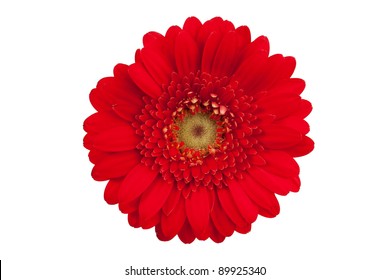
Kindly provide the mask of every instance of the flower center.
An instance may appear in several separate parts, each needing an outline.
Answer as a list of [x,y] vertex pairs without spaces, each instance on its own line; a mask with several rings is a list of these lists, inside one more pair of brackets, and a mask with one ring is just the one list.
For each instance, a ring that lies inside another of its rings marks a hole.
[[211,119],[209,114],[202,113],[198,113],[193,115],[187,113],[183,120],[178,122],[177,124],[179,128],[178,133],[178,140],[183,142],[186,147],[199,150],[202,149],[206,149],[214,144],[217,134],[217,125],[215,121]]

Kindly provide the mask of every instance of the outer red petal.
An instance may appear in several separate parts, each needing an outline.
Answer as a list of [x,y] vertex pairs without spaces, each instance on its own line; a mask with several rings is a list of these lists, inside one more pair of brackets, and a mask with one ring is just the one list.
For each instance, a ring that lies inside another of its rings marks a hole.
[[197,37],[198,32],[202,25],[198,18],[194,17],[190,17],[188,18],[187,18],[183,26],[183,30],[184,30],[190,34],[195,40]]
[[161,226],[161,222],[155,226],[155,230],[157,238],[162,241],[167,241],[171,240],[174,236],[174,235],[169,237],[165,236],[165,235],[162,230]]
[[141,51],[142,60],[146,68],[158,85],[168,84],[171,78],[171,73],[175,70],[169,59],[163,52],[162,48],[152,47],[144,47]]
[[285,195],[289,193],[287,192],[293,191],[299,189],[299,182],[295,181],[295,177],[290,178],[280,177],[266,171],[262,168],[254,167],[249,170],[249,174],[261,185],[265,187],[271,191],[280,195]]
[[250,232],[251,228],[251,224],[247,224],[241,227],[237,227],[236,230],[239,233],[244,234],[248,234],[246,233]]
[[239,87],[245,90],[248,94],[253,91],[256,91],[257,87],[257,84],[261,81],[264,74],[265,69],[267,60],[267,53],[257,53],[245,58],[238,66],[233,76],[232,77],[232,81],[239,81]]
[[247,47],[251,42],[251,36],[250,29],[246,26],[241,26],[236,29],[236,33],[238,37],[238,49],[241,50],[245,47]]
[[228,182],[229,189],[232,197],[235,202],[238,209],[242,216],[248,223],[252,223],[256,220],[258,213],[257,208],[248,197],[246,193],[242,190],[242,185],[245,184],[245,180],[238,181],[234,179]]
[[173,185],[166,182],[161,178],[157,178],[146,191],[142,194],[139,207],[139,214],[141,222],[150,219],[159,211],[160,211],[165,202],[169,195],[172,189]]
[[100,89],[94,88],[96,89],[92,89],[89,95],[89,98],[92,105],[97,111],[107,111],[111,110],[111,106],[109,100],[108,102],[108,97],[103,94],[102,93]]
[[225,240],[225,236],[220,233],[215,227],[211,221],[209,226],[210,228],[210,237],[214,242],[219,243],[223,242]]
[[114,178],[122,177],[126,175],[134,166],[138,164],[140,158],[138,152],[134,151],[129,151],[127,152],[123,152],[110,154],[104,157],[96,163],[92,171],[92,177],[98,181],[102,181]]
[[118,193],[119,193],[120,186],[123,180],[123,178],[119,178],[121,179],[111,179],[107,184],[104,193],[104,198],[107,203],[113,205],[118,203],[119,201]]
[[206,41],[209,37],[211,33],[216,32],[222,32],[219,27],[220,26],[224,23],[223,22],[222,18],[218,17],[216,17],[212,19],[205,22],[200,29],[198,33],[198,40],[197,40],[200,46],[203,47]]
[[120,203],[125,203],[133,200],[139,197],[151,184],[156,177],[159,171],[154,171],[150,169],[151,168],[140,163],[132,169],[125,178],[123,182],[119,193],[119,197]]
[[269,94],[264,95],[256,101],[256,103],[263,114],[270,114],[275,116],[275,118],[282,118],[289,115],[298,109],[300,105],[301,98],[297,95],[291,95],[273,96]]
[[195,239],[195,236],[191,227],[188,221],[189,220],[186,220],[183,226],[179,232],[178,235],[180,239],[183,243],[188,244],[192,243]]
[[201,66],[201,70],[204,72],[210,73],[213,65],[214,58],[219,46],[220,42],[222,38],[222,34],[218,32],[212,32],[205,43],[205,44],[202,56]]
[[291,156],[296,157],[303,156],[311,152],[314,148],[314,143],[312,139],[304,135],[302,141],[298,144],[292,147],[285,149],[284,151],[290,154]]
[[114,67],[114,74],[118,76],[102,78],[97,84],[97,88],[102,91],[102,94],[106,96],[111,106],[115,106],[117,104],[121,104],[130,106],[134,111],[134,112],[138,112],[137,108],[142,104],[142,99],[143,93],[138,89],[130,78],[128,74],[128,65],[119,64]]
[[218,197],[221,205],[227,215],[233,223],[240,227],[246,225],[247,223],[244,218],[243,218],[234,201],[231,194],[230,190],[223,188],[217,190]]
[[291,116],[284,118],[275,122],[275,124],[281,125],[283,126],[292,128],[296,130],[305,135],[306,134],[310,131],[310,127],[308,123],[304,120],[301,118],[294,116]]
[[185,201],[187,217],[195,235],[197,237],[202,235],[209,223],[209,218],[210,208],[208,190],[205,188],[199,187],[196,192],[192,192],[188,199]]
[[155,45],[156,41],[159,41],[164,39],[164,36],[158,32],[152,31],[147,33],[143,36],[143,44],[145,47],[153,45]]
[[162,92],[161,86],[156,83],[152,78],[145,68],[139,63],[133,63],[135,64],[130,65],[128,70],[130,76],[135,83],[143,92],[151,97],[156,98],[160,96]]
[[275,96],[282,95],[299,95],[302,93],[305,88],[305,81],[301,79],[297,78],[291,78],[279,82],[268,91],[270,95],[271,94]]
[[181,196],[181,192],[175,186],[171,191],[162,209],[165,215],[168,216],[171,214],[171,213],[175,208]]
[[179,200],[176,206],[172,212],[168,215],[163,214],[161,217],[161,229],[164,236],[169,239],[173,238],[180,230],[183,226],[184,223],[186,219],[185,207],[184,198],[181,196],[179,196]]
[[227,236],[231,236],[233,233],[235,228],[235,224],[231,221],[222,208],[218,199],[215,199],[215,203],[213,209],[210,214],[212,221],[215,226],[215,227],[222,235]]
[[[141,217],[139,216],[139,220],[140,226],[144,229],[149,229],[155,226],[160,222],[160,218],[161,216],[160,212],[158,212],[154,214],[155,215],[146,220],[141,219]],[[140,214],[138,211],[138,215],[141,215]]]
[[192,72],[192,73],[196,73],[199,68],[199,50],[193,38],[192,38],[187,31],[183,31],[178,34],[175,44],[175,56],[176,64],[178,71],[179,75],[187,75]]
[[139,142],[139,139],[130,125],[125,126],[118,126],[108,130],[106,130],[96,134],[87,134],[84,140],[84,144],[87,149],[97,149],[102,151],[113,152],[125,151],[134,149]]
[[310,102],[306,100],[302,99],[300,103],[300,105],[296,112],[293,113],[293,115],[301,118],[304,118],[308,116],[312,110],[312,106]]
[[254,41],[249,44],[244,52],[243,57],[243,59],[247,59],[253,56],[254,55],[259,55],[259,54],[263,57],[268,57],[270,48],[269,42],[267,37],[263,36],[258,36]]
[[[119,204],[118,207],[121,212],[125,214],[134,213],[132,212],[137,212],[137,216],[138,214],[139,203],[140,199],[138,198],[129,202],[123,203],[122,204],[119,200]],[[119,192],[118,194],[118,200],[119,198]]]
[[128,214],[128,221],[129,225],[135,228],[139,228],[141,226],[140,224],[138,212],[133,212]]
[[255,202],[259,208],[259,214],[268,217],[274,217],[280,213],[280,207],[274,193],[265,188],[254,180],[254,179],[249,176],[248,175],[245,179],[246,184],[243,184],[242,186],[244,190],[248,195],[251,199],[251,200]]
[[302,137],[303,137],[301,133],[295,130],[290,128],[277,125],[268,125],[262,127],[262,134],[258,137],[263,146],[270,149],[283,149],[295,146],[302,141]]
[[175,43],[178,35],[182,30],[180,27],[176,26],[171,26],[167,31],[165,37],[167,41],[168,45],[168,49],[170,52],[170,54],[173,58],[174,56]]
[[109,111],[101,111],[93,114],[87,118],[84,122],[83,127],[86,132],[98,133],[99,132],[110,129],[117,126],[124,126],[128,125],[128,123],[122,119],[117,116],[113,113]]
[[276,54],[269,57],[265,66],[264,74],[263,76],[256,85],[256,89],[259,90],[265,90],[270,89],[273,85],[278,79],[282,68],[283,67],[284,57],[280,54]]
[[221,77],[229,75],[230,76],[232,74],[237,63],[238,44],[238,40],[236,32],[232,31],[227,33],[226,33],[222,40],[216,53],[213,62],[211,73],[214,76]]
[[298,176],[300,170],[299,166],[293,158],[288,153],[281,151],[275,151],[269,150],[265,151],[261,154],[264,159],[267,163],[262,167],[266,170],[279,176],[285,177]]

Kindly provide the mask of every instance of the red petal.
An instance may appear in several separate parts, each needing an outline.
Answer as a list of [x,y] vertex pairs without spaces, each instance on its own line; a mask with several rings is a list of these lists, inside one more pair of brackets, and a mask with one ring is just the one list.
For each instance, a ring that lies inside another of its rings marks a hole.
[[116,114],[118,116],[124,120],[130,121],[134,121],[134,118],[137,113],[143,108],[140,106],[135,106],[133,102],[133,104],[134,105],[130,106],[127,104],[116,104],[112,106],[112,109]]
[[285,195],[289,192],[300,187],[296,185],[297,183],[294,177],[290,178],[280,177],[264,170],[263,168],[254,167],[249,170],[249,174],[261,185],[265,187],[271,191],[280,195]]
[[291,116],[282,119],[275,122],[274,123],[278,125],[283,125],[281,126],[289,127],[298,131],[303,134],[307,134],[310,130],[310,126],[309,125],[306,121],[301,118],[295,116]]
[[133,103],[138,101],[138,104],[142,102],[143,92],[139,90],[139,89],[131,79],[128,71],[129,65],[123,64],[117,64],[114,68],[114,77],[117,84],[125,89],[117,92],[117,96],[115,96],[118,100],[116,101],[122,100],[129,101]]
[[182,227],[186,219],[186,216],[184,199],[181,195],[179,200],[176,206],[172,212],[167,216],[168,215],[163,214],[161,218],[161,228],[163,233],[166,238],[170,239],[174,237],[179,231]]
[[268,61],[267,74],[263,80],[261,84],[261,88],[267,89],[271,88],[280,81],[282,81],[290,78],[294,71],[295,70],[296,62],[294,57],[284,57],[279,54],[270,57]]
[[121,183],[122,183],[123,179],[122,178],[120,179],[111,179],[107,184],[104,193],[104,198],[107,203],[111,205],[114,205],[118,203],[119,201],[118,195]]
[[267,60],[267,57],[265,53],[257,53],[245,59],[238,65],[237,69],[232,77],[232,81],[239,81],[239,87],[242,88],[248,92],[252,90],[256,90],[256,85],[261,81],[266,64]]
[[193,166],[192,168],[191,166],[191,171],[192,177],[196,179],[200,176],[201,170],[200,166]]
[[162,91],[161,87],[153,80],[145,68],[139,63],[135,63],[130,65],[128,69],[130,77],[131,77],[134,82],[144,93],[149,95],[151,97],[156,98],[160,96],[162,92]]
[[169,60],[164,54],[162,50],[155,47],[154,48],[150,47],[146,47],[141,50],[141,54],[142,60],[147,70],[156,82],[159,85],[168,84],[171,78],[171,73],[175,70],[171,64]]
[[249,44],[244,53],[243,58],[243,59],[247,59],[252,56],[255,55],[261,54],[261,56],[266,57],[268,57],[270,48],[269,42],[267,37],[263,36],[258,36],[253,42]]
[[140,213],[138,213],[139,215],[139,222],[140,226],[144,229],[149,229],[157,225],[160,221],[161,213],[157,212],[155,215],[150,218],[146,220],[142,220],[140,216]]
[[258,99],[256,103],[261,111],[266,114],[271,114],[278,118],[282,118],[292,113],[298,109],[300,104],[301,98],[297,95],[292,95],[274,96],[267,94]]
[[236,29],[236,31],[238,42],[238,49],[241,50],[245,47],[251,43],[251,36],[250,29],[246,26],[241,26]]
[[261,155],[257,154],[256,155],[250,156],[249,155],[250,159],[250,163],[258,166],[262,166],[266,165],[266,161],[265,160]]
[[233,72],[237,59],[237,41],[238,41],[237,37],[236,32],[231,31],[231,32],[226,33],[222,40],[216,53],[214,58],[213,63],[211,74],[218,77],[222,77],[226,75],[230,76]]
[[97,112],[88,117],[84,122],[83,127],[86,132],[98,133],[99,132],[118,126],[125,126],[129,124],[111,112],[109,111],[103,111],[101,112]]
[[90,163],[96,164],[98,161],[111,154],[112,153],[106,152],[104,152],[96,150],[91,150],[88,154],[89,160],[92,162]]
[[260,80],[259,78],[259,82],[256,86],[256,90],[266,90],[272,87],[273,85],[278,79],[283,66],[284,58],[281,54],[277,54],[270,56],[267,61],[265,68],[264,75]]
[[196,73],[197,69],[199,69],[199,51],[194,39],[190,36],[188,32],[183,31],[178,34],[175,45],[175,56],[176,64],[178,71],[179,75],[187,75],[192,72]]
[[139,218],[138,213],[139,212],[135,212],[128,214],[128,221],[129,225],[135,228],[139,228],[140,226]]
[[264,211],[259,211],[259,215],[260,214],[267,217],[275,217],[280,211],[280,207],[274,193],[271,192],[267,189],[262,186],[258,183],[250,176],[246,176],[245,179],[246,184],[243,184],[242,187],[251,199],[254,202],[262,209],[266,210],[266,214]]
[[215,199],[215,203],[213,209],[210,213],[211,218],[213,223],[215,227],[222,235],[227,236],[231,236],[233,233],[235,228],[235,224],[229,219],[225,212],[222,208],[218,199]]
[[308,116],[312,110],[312,106],[310,102],[306,100],[302,99],[304,100],[301,100],[300,105],[296,112],[292,115],[299,117],[303,119],[304,118]]
[[216,32],[220,33],[221,31],[219,27],[223,22],[222,18],[218,17],[216,17],[206,22],[205,22],[200,29],[198,33],[198,41],[200,46],[203,47],[206,41],[209,37],[211,33]]
[[171,240],[174,236],[172,236],[169,238],[165,236],[161,228],[161,222],[155,226],[155,230],[157,238],[161,241],[167,241]]
[[220,33],[216,32],[214,32],[210,34],[210,35],[205,43],[205,44],[202,56],[201,69],[204,72],[210,73],[211,71],[215,55],[218,49],[218,47],[222,38]]
[[153,31],[146,33],[143,37],[143,44],[145,47],[149,46],[154,45],[157,40],[165,39],[163,38],[165,37],[161,34],[157,32]]
[[126,175],[134,166],[138,164],[140,158],[138,152],[134,151],[127,151],[129,152],[113,153],[108,155],[104,157],[96,163],[92,171],[92,176],[95,180],[100,181],[108,180],[109,179],[121,177]]
[[296,145],[302,141],[302,134],[296,130],[286,127],[275,125],[268,125],[262,127],[262,134],[258,137],[264,147],[271,149],[283,149],[291,147]]
[[294,71],[296,66],[296,62],[295,58],[291,56],[286,56],[288,57],[284,57],[283,65],[282,66],[278,76],[278,80],[280,80],[289,79],[292,75]]
[[186,220],[183,226],[178,234],[178,235],[180,239],[183,243],[188,244],[192,243],[195,239],[195,236],[190,225],[188,221]]
[[240,213],[232,197],[230,190],[223,188],[217,190],[218,197],[221,205],[225,212],[232,222],[238,226],[242,226],[246,224],[247,223]]
[[113,152],[125,151],[134,149],[139,142],[139,139],[132,128],[128,125],[129,126],[120,126],[112,128],[113,129],[106,130],[100,133],[91,135],[87,134],[89,136],[85,138],[85,144],[87,148],[89,147],[97,149],[102,151]]
[[187,217],[190,224],[194,232],[195,236],[200,236],[205,230],[208,225],[209,221],[210,208],[209,201],[209,197],[207,189],[203,187],[199,187],[196,192],[192,192],[188,199],[185,201]]
[[92,89],[89,95],[89,98],[92,105],[97,111],[107,111],[111,110],[111,105],[109,101],[107,96],[103,95],[100,89],[94,88],[96,89]]
[[290,78],[279,82],[269,90],[269,94],[276,95],[299,95],[302,93],[305,88],[305,81],[301,79],[297,78]]
[[[139,201],[140,199],[138,198],[134,200],[129,202],[123,203],[119,202],[119,203],[118,207],[121,212],[125,214],[134,213],[132,212],[137,212],[137,216],[138,215]],[[119,195],[119,191],[118,194],[118,199],[120,198]]]
[[[115,72],[120,72],[120,75],[127,75],[127,79],[123,79],[118,77],[109,77],[103,78],[98,82],[97,87],[101,91],[103,95],[105,95],[112,106],[118,104],[124,104],[133,107],[134,110],[142,104],[142,99],[141,99],[144,94],[139,90],[130,78],[128,74],[128,66],[121,66],[117,65],[114,69]],[[125,74],[121,72],[125,70]]]
[[219,243],[223,242],[225,240],[225,236],[220,233],[215,227],[211,221],[209,226],[210,228],[210,237],[214,242]]
[[173,187],[162,209],[165,215],[169,216],[173,210],[176,206],[180,198],[180,191],[175,187]]
[[176,40],[178,35],[182,30],[180,27],[176,26],[171,26],[167,31],[165,37],[167,41],[168,45],[168,50],[171,51],[170,55],[174,56],[174,48]]
[[264,151],[261,155],[265,160],[267,164],[262,167],[267,171],[275,174],[280,176],[287,177],[298,176],[300,170],[299,166],[296,162],[288,153],[280,151]]
[[157,178],[147,190],[142,194],[139,207],[139,214],[141,222],[146,221],[151,218],[161,209],[169,195],[172,189],[172,184],[169,184],[161,178]]
[[202,25],[198,18],[194,17],[191,17],[187,18],[183,26],[183,30],[184,30],[190,34],[194,39],[197,38],[197,34]]
[[235,202],[237,207],[241,214],[248,223],[252,223],[256,220],[258,213],[257,208],[248,197],[246,193],[242,190],[242,185],[246,183],[244,179],[239,182],[235,180],[232,180],[228,182],[228,186],[232,197]]
[[314,148],[314,144],[313,140],[306,136],[303,136],[303,137],[302,141],[298,144],[294,146],[284,150],[286,152],[290,154],[291,156],[296,157],[303,156],[310,153]]
[[236,230],[239,233],[244,234],[248,234],[246,233],[250,232],[251,228],[251,224],[247,224],[241,227],[237,227]]
[[128,202],[133,200],[140,196],[151,184],[156,177],[159,171],[154,171],[150,169],[150,167],[143,165],[145,164],[140,163],[131,170],[125,178],[123,182],[120,190],[119,195],[120,202]]

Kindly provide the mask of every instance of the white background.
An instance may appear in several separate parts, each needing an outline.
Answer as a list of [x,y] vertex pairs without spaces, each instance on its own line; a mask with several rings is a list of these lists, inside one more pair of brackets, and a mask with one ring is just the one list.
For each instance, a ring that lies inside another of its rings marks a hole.
[[[130,266],[205,268],[216,269],[220,266],[266,266],[267,276],[247,276],[242,279],[390,279],[389,265],[389,187],[390,152],[389,145],[389,82],[390,48],[388,27],[390,23],[386,1],[153,1],[2,1],[0,7],[0,253],[4,279],[139,279],[124,275],[124,270]],[[104,183],[94,182],[90,176],[92,166],[82,145],[84,119],[94,111],[88,100],[89,91],[101,77],[112,75],[112,67],[119,62],[132,63],[135,50],[141,47],[143,34],[152,30],[164,33],[170,25],[182,25],[187,17],[196,15],[202,22],[215,16],[231,20],[236,26],[249,25],[253,38],[263,34],[269,37],[272,52],[295,56],[298,63],[294,76],[306,79],[307,87],[303,96],[313,103],[314,109],[308,120],[312,129],[309,135],[317,142],[314,153],[300,159],[302,187],[299,193],[280,198],[281,214],[275,219],[258,218],[248,235],[235,234],[220,245],[209,241],[184,245],[178,239],[165,243],[158,241],[153,230],[146,231],[128,226],[126,216],[120,213],[116,206],[108,206],[103,199]],[[215,274],[201,279],[225,279]],[[166,279],[162,277],[139,277],[150,279]]]

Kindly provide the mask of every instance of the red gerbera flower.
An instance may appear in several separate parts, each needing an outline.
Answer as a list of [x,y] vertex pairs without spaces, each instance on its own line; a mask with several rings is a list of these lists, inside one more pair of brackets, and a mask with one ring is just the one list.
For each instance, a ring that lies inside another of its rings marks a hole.
[[134,227],[150,228],[154,227],[158,238],[167,241],[178,235],[182,242],[190,243],[196,238],[202,240],[210,238],[216,242],[221,242],[234,232],[247,233],[258,216],[275,217],[280,210],[276,196],[298,191],[300,187],[299,168],[293,157],[302,156],[312,151],[314,143],[307,135],[310,126],[304,120],[312,108],[310,103],[300,97],[305,85],[303,79],[291,78],[296,64],[295,59],[278,54],[269,56],[269,44],[266,37],[261,36],[252,41],[249,28],[245,26],[235,28],[233,24],[218,17],[202,24],[195,16],[186,20],[183,27],[171,26],[164,36],[156,32],[148,32],[143,39],[144,47],[135,53],[135,63],[130,65],[118,64],[114,69],[114,76],[101,79],[90,94],[90,100],[97,112],[86,119],[84,127],[87,134],[84,139],[84,146],[90,150],[89,157],[93,164],[92,177],[99,181],[109,180],[103,197],[110,204],[119,204],[119,210],[128,215],[129,224]]

